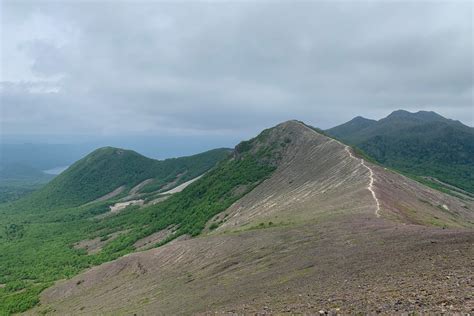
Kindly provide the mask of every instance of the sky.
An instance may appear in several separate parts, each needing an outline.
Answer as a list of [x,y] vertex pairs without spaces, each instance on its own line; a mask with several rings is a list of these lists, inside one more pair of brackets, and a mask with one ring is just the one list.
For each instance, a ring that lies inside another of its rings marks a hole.
[[297,119],[324,129],[343,123],[356,116],[379,119],[398,109],[413,111],[430,110],[474,126],[473,84],[473,1],[233,1],[176,1],[170,2],[148,1],[1,1],[0,129],[4,139],[51,142],[58,141],[154,138],[166,143],[178,142],[182,146],[233,146],[238,140],[249,138],[262,129],[290,119]]

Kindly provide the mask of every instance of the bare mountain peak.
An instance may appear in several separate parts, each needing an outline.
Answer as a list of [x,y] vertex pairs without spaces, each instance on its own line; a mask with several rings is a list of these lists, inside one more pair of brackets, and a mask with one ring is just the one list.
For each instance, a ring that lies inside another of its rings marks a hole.
[[289,120],[279,124],[272,128],[270,129],[273,129],[281,133],[283,133],[291,131],[303,131],[308,127],[303,122],[296,120]]
[[[310,299],[333,297],[357,298],[342,301],[342,312],[350,314],[380,309],[379,304],[367,307],[364,298],[370,293],[376,302],[392,299],[387,293],[397,292],[394,300],[400,298],[397,286],[403,283],[413,288],[426,279],[405,278],[406,271],[413,271],[413,275],[427,275],[440,281],[430,295],[438,300],[450,294],[462,297],[469,286],[447,285],[445,276],[457,270],[456,280],[468,280],[472,272],[467,268],[473,237],[463,226],[470,227],[473,222],[472,203],[431,189],[417,182],[356,157],[348,147],[323,135],[300,121],[287,121],[264,131],[256,137],[237,146],[235,156],[244,160],[252,155],[269,163],[278,162],[273,172],[207,223],[219,223],[214,229],[198,238],[180,238],[161,247],[129,255],[102,265],[44,291],[42,295],[42,307],[47,306],[59,314],[81,313],[86,305],[87,311],[115,314],[136,308],[147,314],[159,310],[166,314],[210,314],[218,310],[257,311],[269,301],[265,290],[271,289],[279,304],[275,309],[292,307],[302,288]],[[223,166],[220,171],[229,184],[248,170]],[[197,181],[199,196],[210,189],[205,177]],[[347,282],[347,278],[359,273],[362,269],[367,272],[359,282]],[[248,188],[248,182],[232,187],[231,194]],[[330,290],[337,284],[357,284],[352,288],[342,287],[336,292]],[[432,228],[431,225],[457,226],[456,230]],[[385,312],[399,312],[401,307],[396,303],[392,309],[389,304]],[[216,273],[229,282],[215,285]],[[175,278],[183,271],[187,273],[187,278]],[[362,293],[358,283],[368,284]],[[200,289],[203,295],[196,295],[196,288]],[[295,313],[303,313],[303,309],[294,309]],[[275,276],[279,278],[285,282],[275,282]],[[445,258],[454,258],[447,265]],[[439,253],[445,253],[446,257],[440,259]],[[410,260],[417,255],[421,260]],[[317,313],[319,308],[308,312]],[[380,291],[371,291],[382,286]]]
[[264,130],[256,137],[252,140],[267,141],[277,141],[278,139],[283,140],[289,138],[293,138],[298,137],[305,134],[309,132],[313,133],[318,131],[318,129],[313,128],[303,122],[296,120],[289,120],[279,124],[275,126]]
[[270,128],[264,130],[257,136],[249,140],[242,142],[236,146],[234,153],[234,157],[238,159],[245,158],[248,153],[261,161],[269,164],[275,167],[285,161],[297,151],[311,143],[322,143],[328,140],[328,137],[323,134],[323,132],[300,121],[294,120],[289,120]]

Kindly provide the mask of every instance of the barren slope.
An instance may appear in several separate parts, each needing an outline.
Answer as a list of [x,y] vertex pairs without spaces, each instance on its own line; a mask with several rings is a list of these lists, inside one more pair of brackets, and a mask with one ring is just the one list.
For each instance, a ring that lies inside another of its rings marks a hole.
[[289,121],[270,130],[268,143],[286,142],[278,168],[270,177],[212,221],[223,221],[222,225],[206,236],[173,242],[162,247],[130,255],[92,269],[67,281],[62,281],[43,292],[41,305],[30,313],[47,312],[62,314],[182,314],[216,312],[316,313],[320,310],[347,313],[418,311],[440,312],[471,311],[474,307],[472,292],[474,231],[469,228],[441,228],[414,224],[428,224],[451,227],[472,226],[473,203],[442,194],[356,157],[345,145],[317,133],[299,122]]
[[226,214],[228,219],[217,231],[228,230],[246,225],[257,225],[260,221],[285,222],[295,222],[312,220],[349,213],[380,216],[408,223],[420,223],[459,226],[472,226],[474,222],[474,209],[472,201],[464,201],[429,188],[407,178],[356,157],[348,146],[318,133],[299,122],[291,121],[280,125],[274,132],[280,138],[289,137],[293,140],[286,149],[281,164],[271,177],[228,209],[221,217]]

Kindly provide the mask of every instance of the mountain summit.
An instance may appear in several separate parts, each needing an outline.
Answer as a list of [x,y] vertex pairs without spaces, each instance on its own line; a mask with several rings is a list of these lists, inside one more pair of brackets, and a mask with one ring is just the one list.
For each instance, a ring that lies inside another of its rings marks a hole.
[[334,136],[335,137],[343,137],[347,135],[351,135],[360,131],[376,123],[377,121],[369,119],[359,116],[358,116],[343,124],[328,130],[327,131],[329,134]]
[[169,189],[202,174],[211,168],[219,161],[226,158],[229,153],[229,149],[217,149],[187,157],[168,159],[161,161],[145,157],[134,151],[110,147],[103,147],[94,151],[75,163],[45,186],[28,198],[25,202],[46,208],[61,208],[78,206],[97,199],[104,200],[125,195],[133,188],[142,183],[141,189],[150,188],[149,192],[159,189],[170,183]]
[[415,113],[399,110],[378,121],[355,119],[325,131],[330,135],[356,146],[383,165],[417,176],[422,177],[434,185],[439,185],[437,181],[441,181],[468,191],[474,194],[474,128],[466,126],[458,121],[447,119],[434,112],[421,111]]
[[404,110],[397,110],[388,115],[386,119],[391,119],[400,118],[405,119],[420,120],[428,122],[431,121],[431,122],[436,121],[452,121],[447,119],[433,111],[422,111],[414,112],[414,113]]
[[41,294],[41,308],[58,313],[116,314],[134,312],[145,314],[284,313],[370,313],[376,311],[390,313],[410,310],[421,300],[423,313],[437,311],[439,302],[449,295],[452,306],[464,304],[471,274],[469,267],[474,236],[470,228],[474,223],[474,201],[447,195],[363,159],[350,147],[298,121],[288,121],[266,130],[256,137],[237,145],[232,155],[181,192],[158,204],[117,215],[111,223],[126,219],[127,231],[106,250],[111,251],[124,245],[129,249],[148,240],[159,241],[159,247],[129,255],[93,268],[69,280],[59,282]]

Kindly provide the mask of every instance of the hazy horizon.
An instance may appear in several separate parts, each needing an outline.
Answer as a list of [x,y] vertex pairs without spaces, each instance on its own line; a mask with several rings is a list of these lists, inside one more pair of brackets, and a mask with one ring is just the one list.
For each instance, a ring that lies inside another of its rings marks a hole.
[[[202,134],[184,135],[171,133],[161,134],[134,133],[110,135],[98,135],[85,133],[79,134],[7,134],[3,133],[0,138],[0,143],[7,144],[26,144],[30,143],[35,144],[59,144],[82,143],[87,143],[91,141],[90,136],[96,136],[98,140],[126,138],[130,139],[134,138],[138,139],[143,137],[143,139],[160,137],[169,138],[181,138],[192,137],[193,139],[206,138],[210,138],[211,142],[216,139],[228,139],[230,134],[212,135]],[[356,117],[361,117],[372,120],[379,120],[384,118],[395,111],[401,110],[413,113],[423,111],[434,112],[429,109],[417,110],[407,110],[403,108],[395,108],[384,115],[377,117],[370,117],[362,115],[357,115],[352,117],[348,120],[342,121],[334,125],[326,126],[317,125],[307,120],[295,117],[291,117],[265,125],[260,126],[241,131],[240,137],[233,135],[230,139],[245,139],[245,137],[251,137],[263,129],[268,128],[280,123],[290,120],[298,120],[323,130],[328,129],[343,124]],[[438,112],[436,113],[448,119],[458,121],[467,126],[473,128],[474,126],[469,124],[464,120],[446,116]]]
[[0,315],[35,314],[142,314],[146,315],[277,314],[337,315],[342,314],[467,314],[472,312],[472,260],[474,251],[474,1],[458,0],[177,0],[0,0]]
[[108,1],[74,2],[1,1],[1,16],[0,127],[3,141],[16,138],[24,141],[68,142],[83,138],[100,142],[108,138],[153,136],[169,142],[175,138],[190,139],[188,145],[197,140],[204,143],[230,145],[241,139],[249,138],[262,129],[290,119],[298,119],[323,129],[339,125],[358,115],[377,120],[398,109],[432,111],[470,126],[474,126],[473,89],[472,3],[466,2],[297,2],[186,2],[170,3],[149,1],[113,3]]

